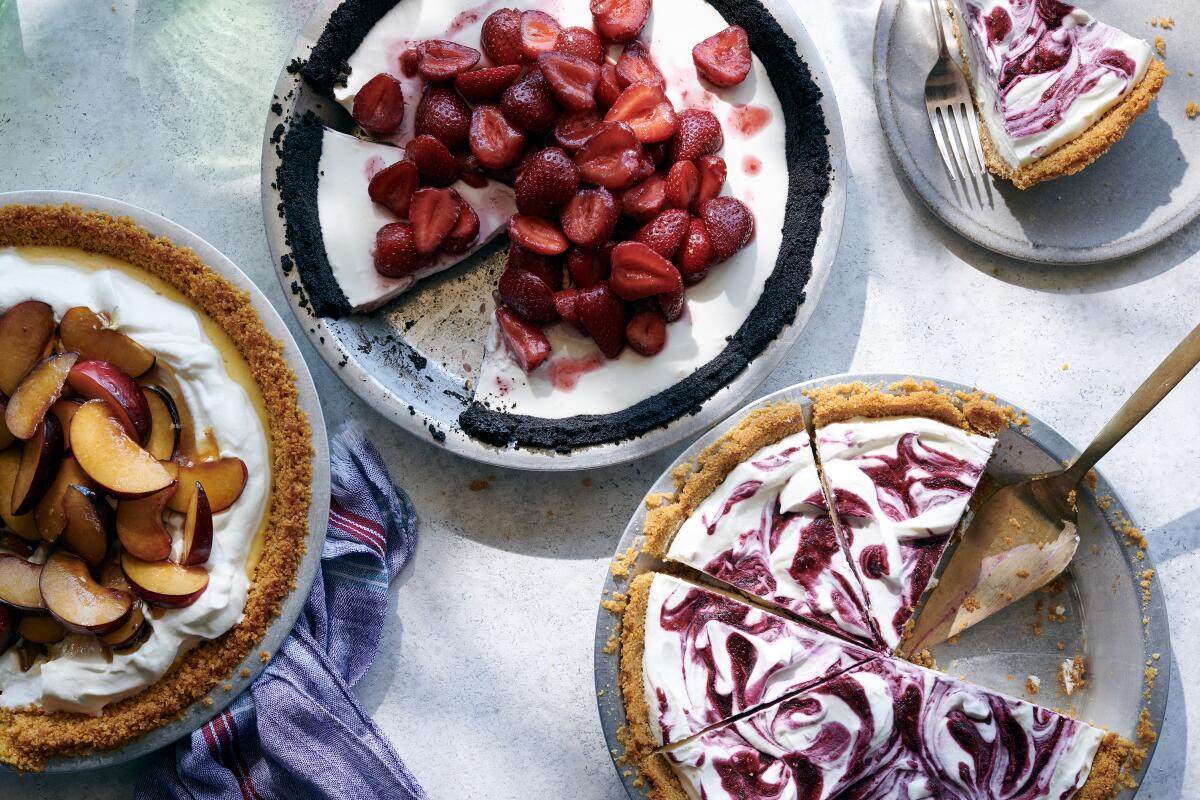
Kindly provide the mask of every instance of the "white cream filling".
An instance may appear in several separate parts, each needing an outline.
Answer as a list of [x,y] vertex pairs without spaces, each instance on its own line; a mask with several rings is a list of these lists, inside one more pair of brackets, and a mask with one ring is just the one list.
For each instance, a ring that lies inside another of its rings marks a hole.
[[[561,323],[544,328],[553,350],[550,360],[528,375],[514,361],[492,327],[474,398],[495,410],[547,418],[616,412],[671,387],[722,352],[756,303],[774,266],[781,240],[788,185],[783,111],[762,63],[754,56],[751,74],[737,87],[722,89],[701,84],[691,57],[692,46],[729,25],[714,7],[696,0],[657,0],[641,39],[649,42],[652,55],[667,81],[667,93],[678,111],[690,106],[709,108],[723,124],[725,144],[720,154],[728,164],[725,193],[743,200],[755,214],[756,234],[750,246],[711,270],[703,283],[687,289],[688,310],[682,319],[669,325],[666,348],[649,359],[627,349],[615,360],[603,359],[592,340]],[[498,6],[468,12],[459,4],[409,0],[393,7],[372,29],[348,61],[351,70],[346,86],[334,88],[335,98],[349,109],[360,86],[380,72],[391,73],[405,84],[405,121],[393,141],[410,139],[420,83],[402,76],[398,56],[415,43],[428,38],[450,38],[478,49],[483,20]],[[586,0],[572,0],[551,7],[533,0],[516,0],[503,5],[516,8],[540,8],[554,14],[563,26],[592,27],[592,20]],[[762,130],[748,138],[740,134],[732,119],[738,105],[765,106],[771,117]],[[353,304],[372,308],[392,297],[365,279],[360,288],[352,277]],[[600,366],[576,372],[573,390],[554,378],[580,364]],[[374,231],[356,244],[368,260]],[[743,165],[753,159],[760,167],[751,174]]]
[[[651,732],[659,744],[671,744],[723,720],[718,709],[712,707],[708,692],[710,686],[720,693],[733,696],[732,715],[750,710],[737,705],[734,681],[737,677],[730,661],[728,641],[733,634],[751,642],[756,653],[751,674],[744,676],[745,685],[759,687],[761,694],[754,704],[765,704],[869,658],[870,652],[757,609],[749,609],[744,626],[751,629],[775,622],[767,636],[748,634],[741,624],[731,625],[716,619],[709,620],[701,632],[685,631],[689,639],[661,624],[662,615],[680,606],[692,591],[706,591],[669,575],[656,574],[651,585],[646,612],[643,658],[643,682]],[[716,675],[695,654],[700,647],[711,653]],[[670,735],[664,735],[664,724]]]
[[[1106,46],[1121,51],[1132,59],[1137,69],[1128,81],[1110,72],[1104,73],[1092,88],[1078,97],[1063,115],[1059,123],[1042,132],[1018,138],[1010,135],[1005,124],[1005,116],[997,101],[997,71],[1010,52],[1010,48],[1022,39],[1022,28],[1016,20],[1020,12],[1013,6],[1028,4],[1009,0],[955,0],[961,35],[967,38],[975,93],[991,138],[999,154],[1014,170],[1024,167],[1081,135],[1132,90],[1144,76],[1152,57],[1151,48],[1146,42],[1096,20],[1088,12],[1077,8],[1063,20],[1064,29],[1082,27],[1087,29],[1087,36],[1108,37]],[[1045,73],[1021,78],[1007,97],[1011,108],[1017,110],[1036,108],[1045,89],[1063,75],[1058,69]],[[999,43],[987,41],[987,31],[970,25],[969,7],[977,8],[984,18],[996,7],[1003,8],[1014,20],[1014,29]],[[1069,65],[1078,64],[1074,57]]]
[[223,456],[239,456],[247,465],[248,479],[242,496],[231,508],[214,516],[213,547],[206,569],[209,573],[209,587],[193,605],[182,609],[164,609],[159,619],[146,614],[152,634],[133,652],[113,652],[111,662],[102,656],[64,655],[21,672],[15,651],[0,656],[0,705],[12,708],[36,703],[47,709],[99,714],[105,705],[135,693],[160,680],[179,655],[202,640],[217,638],[241,619],[250,583],[245,567],[256,534],[268,507],[271,473],[266,435],[255,406],[244,389],[227,373],[221,351],[210,341],[195,311],[155,292],[152,288],[119,270],[91,271],[68,263],[30,262],[13,249],[0,249],[0,309],[31,298],[50,304],[59,319],[71,307],[83,305],[110,315],[115,327],[155,353],[175,374],[198,431],[211,426]]
[[325,128],[323,137],[318,182],[318,211],[323,242],[334,277],[351,306],[362,312],[375,309],[411,288],[418,280],[451,267],[475,252],[507,227],[509,217],[516,211],[512,188],[494,181],[479,189],[458,181],[452,186],[480,217],[480,232],[476,244],[465,254],[439,253],[429,265],[410,275],[400,278],[385,277],[375,270],[373,255],[376,232],[382,227],[400,219],[389,210],[371,200],[368,191],[370,177],[404,157],[404,151],[399,147],[367,141]]

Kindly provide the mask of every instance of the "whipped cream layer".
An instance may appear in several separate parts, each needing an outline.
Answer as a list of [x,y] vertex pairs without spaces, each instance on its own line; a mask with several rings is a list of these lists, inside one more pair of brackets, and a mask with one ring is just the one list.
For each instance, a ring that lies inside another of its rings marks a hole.
[[350,305],[357,311],[371,311],[406,291],[421,279],[451,267],[468,257],[506,228],[510,217],[516,210],[513,189],[493,180],[480,189],[458,181],[452,187],[479,215],[480,231],[476,244],[464,254],[439,253],[429,265],[410,275],[399,278],[385,277],[375,270],[373,256],[375,236],[380,227],[399,220],[391,211],[371,200],[368,191],[371,178],[380,171],[403,158],[405,152],[398,147],[363,140],[325,128],[323,132],[318,182],[317,202],[322,238],[333,275]]
[[1103,734],[1100,730],[1026,702],[984,690],[904,662],[879,657],[737,722],[708,732],[665,753],[690,798],[710,800],[821,800],[834,797],[853,797],[958,800],[1067,800],[1085,783]]
[[[692,46],[729,25],[714,7],[699,0],[656,0],[642,37],[667,82],[666,92],[676,108],[699,107],[710,109],[723,124],[725,144],[720,153],[729,168],[724,192],[742,200],[754,211],[756,226],[755,241],[728,261],[715,266],[703,282],[687,289],[688,310],[680,320],[669,325],[666,347],[650,359],[627,349],[615,360],[604,359],[591,339],[560,323],[544,327],[554,353],[546,363],[527,375],[512,358],[492,324],[474,398],[493,410],[545,418],[614,413],[667,389],[718,355],[749,315],[773,269],[780,245],[788,188],[783,111],[762,63],[755,56],[750,76],[737,87],[722,89],[700,83],[691,56]],[[411,137],[420,88],[418,79],[404,77],[398,60],[402,51],[428,38],[452,39],[478,49],[483,20],[501,4],[466,10],[454,3],[404,2],[396,4],[370,31],[348,61],[351,70],[345,85],[334,89],[335,98],[349,109],[359,88],[379,72],[390,73],[403,83],[406,102],[404,124],[389,141],[403,142]],[[515,9],[538,8],[555,15],[563,26],[593,27],[587,0],[548,4],[525,0],[502,3]],[[609,51],[615,59],[621,47]]]
[[989,460],[995,441],[923,416],[853,420],[826,425],[817,430],[817,452],[830,494],[835,498],[837,526],[865,592],[877,633],[890,651],[899,644],[901,632],[925,590]]
[[801,431],[761,449],[736,467],[681,526],[668,549],[667,558],[688,565],[830,630],[866,643],[875,643],[860,586],[841,546],[825,502],[820,479],[807,432]]
[[872,658],[871,652],[712,591],[701,588],[667,575],[655,574],[650,587],[645,622],[643,677],[646,701],[651,711],[649,724],[657,744],[671,744],[740,713],[771,702]]
[[[246,390],[227,373],[222,352],[209,338],[195,310],[165,297],[132,276],[115,269],[92,270],[66,261],[25,259],[18,249],[0,249],[0,310],[29,299],[47,302],[59,319],[70,307],[84,305],[108,315],[113,326],[153,352],[173,372],[198,432],[211,427],[222,456],[239,456],[247,465],[248,479],[241,497],[230,509],[214,515],[212,552],[205,566],[209,573],[209,587],[191,607],[160,610],[145,616],[152,633],[134,650],[105,654],[102,649],[52,647],[52,659],[41,658],[28,672],[22,672],[14,649],[0,657],[0,706],[19,707],[35,703],[49,710],[77,711],[98,716],[105,705],[134,694],[158,681],[182,653],[201,641],[219,637],[241,619],[250,583],[246,569],[254,538],[269,508],[271,472],[266,434],[258,413]],[[176,531],[173,553],[177,557],[183,542]]]
[[1056,0],[954,0],[965,37],[976,97],[996,150],[1013,169],[1020,169],[1080,135],[1126,95],[1143,77],[1153,55],[1149,44],[1094,18],[1086,11]]

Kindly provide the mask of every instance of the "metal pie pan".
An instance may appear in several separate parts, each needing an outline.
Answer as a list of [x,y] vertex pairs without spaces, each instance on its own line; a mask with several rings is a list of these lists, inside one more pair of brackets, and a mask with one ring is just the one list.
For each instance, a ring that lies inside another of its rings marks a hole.
[[[270,335],[283,345],[283,354],[296,376],[300,404],[312,429],[313,465],[312,495],[305,555],[300,562],[292,591],[285,598],[280,614],[273,620],[261,642],[244,659],[227,680],[232,690],[211,692],[212,705],[196,702],[180,717],[119,748],[47,761],[45,773],[71,773],[111,766],[146,755],[194,732],[221,712],[249,686],[267,666],[260,654],[263,650],[273,656],[292,629],[303,608],[320,563],[328,517],[330,482],[328,444],[321,406],[311,375],[298,347],[280,316],[251,280],[232,261],[198,235],[172,221],[140,207],[111,198],[83,193],[47,190],[0,193],[0,206],[15,203],[36,205],[69,203],[86,209],[129,218],[154,235],[168,237],[174,244],[191,248],[209,268],[249,294],[253,306]],[[6,765],[0,765],[5,771],[16,771]]]
[[[1185,106],[1193,97],[1196,84],[1184,73],[1200,66],[1200,36],[1193,26],[1161,31],[1169,49],[1169,76],[1155,101],[1111,150],[1080,173],[1020,190],[1008,182],[988,175],[975,187],[954,187],[936,149],[924,105],[924,79],[936,60],[935,32],[928,3],[882,0],[875,29],[873,76],[875,103],[885,137],[899,167],[930,211],[961,236],[997,253],[1021,260],[1053,264],[1088,264],[1130,256],[1163,241],[1200,215],[1200,163],[1187,155],[1200,152],[1200,128],[1185,117]],[[1113,0],[1093,0],[1086,5],[1100,19],[1149,39],[1160,30],[1149,27],[1144,5]],[[1182,0],[1167,0],[1153,11],[1162,18],[1174,12],[1184,19],[1193,8]],[[948,44],[956,58],[957,49],[947,21]],[[938,0],[945,21],[944,1]]]
[[[281,197],[276,184],[278,131],[292,118],[311,110],[326,120],[344,119],[344,111],[316,93],[288,69],[282,70],[274,92],[281,110],[268,113],[262,149],[262,198],[267,236],[279,279],[296,316],[314,348],[351,391],[402,429],[469,459],[508,468],[545,471],[578,470],[623,463],[651,454],[698,434],[745,402],[781,361],[802,332],[818,302],[832,270],[841,234],[849,175],[839,112],[832,86],[817,47],[785,0],[762,0],[793,40],[822,92],[832,175],[804,300],[791,324],[735,379],[701,404],[700,410],[633,439],[576,448],[565,454],[543,449],[497,447],[468,436],[458,427],[458,417],[465,408],[464,385],[481,363],[488,318],[461,313],[467,296],[473,305],[489,301],[503,258],[496,243],[448,271],[425,280],[419,287],[369,315],[352,315],[338,320],[316,316],[297,286],[299,279],[294,270],[285,270],[281,257],[287,254],[284,220],[280,217]],[[322,0],[303,28],[286,63],[306,58],[340,0]],[[406,326],[412,319],[435,320],[437,324]],[[412,356],[427,361],[421,370],[412,370]]]
[[[1050,706],[1073,708],[1078,718],[1101,725],[1133,740],[1143,707],[1156,730],[1161,729],[1168,696],[1171,652],[1165,603],[1157,581],[1150,582],[1148,603],[1142,604],[1141,572],[1155,568],[1148,554],[1139,562],[1125,543],[1118,519],[1135,524],[1108,482],[1099,474],[1094,490],[1080,492],[1079,515],[1080,548],[1067,573],[1066,589],[1057,595],[1033,594],[960,635],[957,645],[942,644],[932,650],[942,670],[995,690]],[[617,731],[627,723],[618,679],[619,647],[608,653],[609,642],[620,635],[620,617],[601,607],[596,618],[594,672],[601,727],[616,768],[631,800],[644,800],[647,786],[636,787],[637,771],[619,760],[624,751]],[[1004,429],[987,473],[995,477],[1036,473],[1054,468],[1077,453],[1068,441],[1040,420],[1030,416],[1027,427]],[[740,422],[753,409],[785,399],[807,404],[803,391],[846,382],[889,383],[909,376],[886,374],[847,374],[813,380],[788,387],[751,403],[695,442],[648,488],[647,495],[675,490],[671,473]],[[1057,665],[1074,653],[1082,653],[1088,662],[1088,685],[1070,698],[1055,695]],[[642,534],[647,506],[643,497],[617,545],[614,557],[622,557]],[[618,580],[607,573],[600,601],[627,590],[629,580],[660,562],[641,554],[628,579]],[[1144,672],[1149,662],[1160,671],[1148,698],[1143,700]],[[1065,621],[1057,622],[1034,610],[1039,602],[1050,608],[1063,605]],[[1024,684],[1030,674],[1040,677],[1043,687],[1037,698],[1025,695]],[[1133,777],[1140,785],[1153,755],[1154,743],[1149,743],[1147,756]],[[972,387],[933,378],[942,388],[967,391]],[[1041,636],[1030,629],[1035,618],[1040,620]],[[1127,788],[1120,797],[1133,797]]]

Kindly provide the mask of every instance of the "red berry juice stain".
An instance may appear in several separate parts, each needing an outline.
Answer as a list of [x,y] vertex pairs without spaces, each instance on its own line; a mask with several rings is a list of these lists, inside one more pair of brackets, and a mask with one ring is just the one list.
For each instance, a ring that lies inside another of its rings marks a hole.
[[749,138],[761,132],[769,123],[772,117],[772,112],[764,106],[751,104],[740,104],[734,106],[728,117],[727,121],[734,131],[744,138]]
[[604,363],[605,359],[599,353],[594,353],[576,358],[561,358],[550,361],[549,372],[551,380],[556,389],[563,391],[570,391],[574,389],[582,376],[598,368]]
[[743,159],[743,171],[748,175],[756,175],[760,173],[763,165],[760,159],[753,155],[747,154]]
[[372,155],[365,163],[364,168],[364,172],[368,182],[377,174],[384,169],[386,165],[382,157],[378,155]]

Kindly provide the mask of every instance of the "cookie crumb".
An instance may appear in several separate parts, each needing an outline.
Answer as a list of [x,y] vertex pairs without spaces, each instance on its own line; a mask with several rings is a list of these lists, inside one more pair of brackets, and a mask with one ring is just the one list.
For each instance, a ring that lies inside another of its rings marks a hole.
[[1026,677],[1025,686],[1025,691],[1031,696],[1035,696],[1040,693],[1041,681],[1037,675],[1030,675]]
[[206,708],[211,707],[215,704],[211,697],[206,697],[201,701]]
[[1157,54],[1161,57],[1165,57],[1166,53],[1166,44],[1164,38],[1161,36],[1156,36],[1154,44]]
[[1194,119],[1198,116],[1200,116],[1200,105],[1195,101],[1189,101],[1185,108],[1185,114],[1189,120]]
[[486,481],[481,479],[476,479],[471,481],[469,487],[472,492],[479,492],[490,488],[490,484]]

